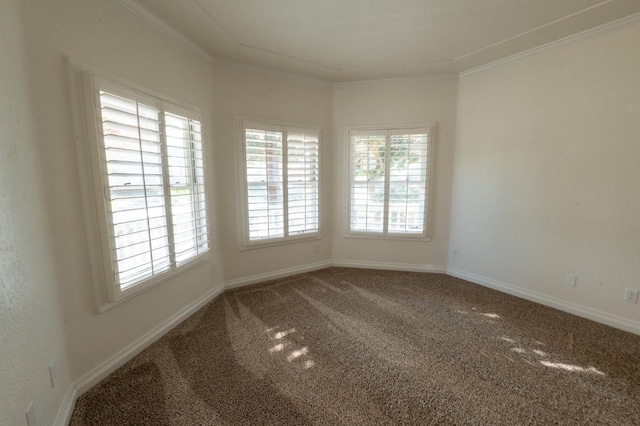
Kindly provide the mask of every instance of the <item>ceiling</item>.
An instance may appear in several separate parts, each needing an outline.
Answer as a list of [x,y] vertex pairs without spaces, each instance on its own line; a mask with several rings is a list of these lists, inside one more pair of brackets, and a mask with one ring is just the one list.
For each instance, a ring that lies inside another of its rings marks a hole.
[[175,36],[213,57],[333,82],[341,82],[460,72],[585,31],[640,12],[640,0],[314,0],[120,0],[125,6],[161,26],[169,27]]

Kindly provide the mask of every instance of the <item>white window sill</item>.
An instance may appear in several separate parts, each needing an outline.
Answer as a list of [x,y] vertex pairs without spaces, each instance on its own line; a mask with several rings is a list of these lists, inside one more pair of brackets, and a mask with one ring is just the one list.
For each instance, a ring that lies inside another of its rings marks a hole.
[[404,236],[395,234],[393,235],[388,235],[368,233],[348,233],[344,235],[344,238],[353,239],[383,240],[394,241],[405,241],[428,242],[432,240],[429,236],[421,235],[410,235]]
[[246,242],[240,245],[240,250],[243,251],[264,248],[279,246],[284,245],[288,245],[302,242],[306,242],[316,240],[321,240],[322,238],[319,233],[315,233],[311,234],[307,234],[303,236],[296,236],[285,239],[258,241],[247,243]]

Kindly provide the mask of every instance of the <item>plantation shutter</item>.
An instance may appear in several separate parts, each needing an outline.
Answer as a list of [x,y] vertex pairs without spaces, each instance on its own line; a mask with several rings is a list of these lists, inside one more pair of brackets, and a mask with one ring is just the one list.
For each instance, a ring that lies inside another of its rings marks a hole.
[[245,159],[247,194],[248,235],[250,240],[275,238],[284,236],[284,212],[283,148],[283,132],[276,127],[262,126],[253,126],[244,130],[245,146]]
[[351,231],[383,232],[384,226],[386,187],[385,183],[386,169],[386,147],[387,143],[386,132],[377,132],[350,132],[350,179],[351,183],[350,210],[350,227]]
[[108,81],[96,76],[91,76],[97,128],[98,143],[92,151],[93,159],[98,167],[93,174],[102,184],[104,199],[97,198],[99,217],[104,213],[104,222],[99,224],[106,277],[113,285],[107,288],[108,297],[112,301],[174,274],[183,265],[207,253],[209,248],[201,123],[197,114],[184,108]]
[[194,257],[208,250],[207,221],[204,185],[204,169],[202,148],[201,125],[199,121],[173,113],[165,112],[165,122],[168,170],[171,204],[172,233],[176,265],[180,266]]
[[106,165],[105,194],[111,222],[112,252],[112,266],[116,283],[124,290],[143,280],[170,268],[170,257],[163,174],[160,110],[154,102],[141,101],[134,96],[122,96],[101,90],[99,94],[101,127],[104,144],[104,161]]
[[390,136],[389,200],[388,215],[388,233],[415,233],[420,234],[424,233],[427,187],[429,133],[408,133],[401,131],[393,131]]
[[431,127],[411,129],[354,130],[349,133],[350,155],[350,217],[349,232],[399,236],[427,236],[426,228],[428,204],[429,170],[429,153],[431,142]]
[[304,130],[288,129],[287,134],[287,174],[288,196],[288,235],[317,232],[319,223],[318,203],[319,199],[319,147],[318,134]]

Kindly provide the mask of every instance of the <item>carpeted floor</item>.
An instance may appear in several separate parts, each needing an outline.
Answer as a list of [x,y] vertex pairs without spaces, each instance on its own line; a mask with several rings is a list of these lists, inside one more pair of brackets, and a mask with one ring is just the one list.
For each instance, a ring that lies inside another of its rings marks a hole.
[[78,399],[70,425],[300,425],[304,424],[369,425],[375,424],[572,425],[640,425],[640,337],[444,275],[340,268],[331,268],[226,292]]

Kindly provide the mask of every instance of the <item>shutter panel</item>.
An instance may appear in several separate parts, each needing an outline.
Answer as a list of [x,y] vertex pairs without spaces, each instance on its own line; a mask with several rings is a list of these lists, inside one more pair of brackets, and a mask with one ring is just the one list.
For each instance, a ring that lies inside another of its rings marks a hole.
[[425,133],[410,133],[406,134],[392,134],[390,142],[389,199],[388,233],[413,233],[420,234],[424,233],[424,222],[426,207],[426,190],[428,171],[428,149],[429,135]]
[[175,114],[166,112],[164,116],[165,124],[168,170],[171,205],[171,219],[173,231],[172,236],[176,266],[180,266],[198,255],[208,250],[206,205],[205,200],[203,153],[202,149],[201,128],[200,122],[190,118]]
[[289,235],[317,232],[319,227],[319,215],[318,211],[319,199],[319,142],[317,133],[313,133],[292,129],[287,132],[287,183],[288,231]]
[[383,232],[384,224],[385,189],[386,149],[386,132],[372,132],[362,133],[353,131],[350,135],[351,188],[350,209],[350,231]]
[[284,193],[283,170],[283,135],[281,131],[252,128],[244,128],[247,194],[248,234],[250,240],[258,240],[284,236]]
[[161,134],[160,133],[160,112],[157,106],[140,102],[133,97],[128,98],[101,91],[99,96],[104,146],[104,155],[106,182],[105,194],[111,220],[112,258],[117,284],[124,290],[145,279],[170,268],[170,260],[168,252],[168,234],[164,196]]

